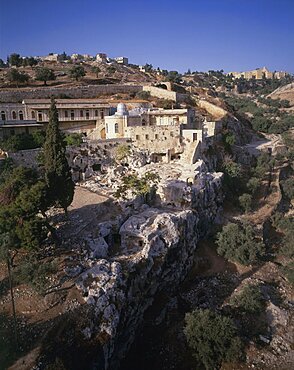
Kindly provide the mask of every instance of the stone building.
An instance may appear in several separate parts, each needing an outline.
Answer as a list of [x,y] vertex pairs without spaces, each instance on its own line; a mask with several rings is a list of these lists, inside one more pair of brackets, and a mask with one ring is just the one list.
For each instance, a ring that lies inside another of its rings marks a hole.
[[188,162],[194,162],[196,158],[196,153],[203,140],[202,123],[195,120],[195,111],[192,109],[147,109],[139,108],[128,111],[125,104],[120,103],[117,108],[117,112],[113,115],[105,117],[106,139],[130,138],[135,146],[141,149],[145,149],[150,152],[152,160],[156,162],[161,161],[169,161],[172,159],[179,159],[183,153]]
[[119,64],[128,65],[128,58],[126,57],[117,57],[113,59]]
[[98,53],[96,56],[96,60],[97,62],[101,62],[106,63],[108,60],[107,54],[103,53]]
[[230,72],[226,75],[232,75],[235,79],[238,78],[244,78],[249,80],[250,79],[254,78],[258,80],[265,78],[270,79],[274,78],[279,79],[283,78],[288,74],[285,72],[281,72],[283,71],[277,72],[272,72],[267,69],[269,68],[264,67],[262,68],[258,68],[254,70],[242,72]]
[[[104,101],[96,99],[56,99],[56,105],[58,112],[60,124],[60,128],[65,131],[85,133],[87,134],[102,124],[104,125],[104,117],[110,114],[111,106]],[[17,120],[22,122],[22,126],[26,125],[30,126],[33,122],[43,126],[47,124],[49,120],[48,114],[50,106],[50,99],[28,99],[20,103],[0,103],[0,129],[5,126],[6,128],[8,123],[13,125]],[[18,123],[17,127],[21,127]],[[101,134],[103,138],[103,131]]]

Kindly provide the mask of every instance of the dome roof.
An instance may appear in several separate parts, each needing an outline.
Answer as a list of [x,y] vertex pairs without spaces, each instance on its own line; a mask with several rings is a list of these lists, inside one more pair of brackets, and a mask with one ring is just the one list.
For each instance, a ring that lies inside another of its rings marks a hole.
[[117,110],[116,114],[119,115],[128,115],[128,111],[126,105],[123,103],[119,103],[117,106]]

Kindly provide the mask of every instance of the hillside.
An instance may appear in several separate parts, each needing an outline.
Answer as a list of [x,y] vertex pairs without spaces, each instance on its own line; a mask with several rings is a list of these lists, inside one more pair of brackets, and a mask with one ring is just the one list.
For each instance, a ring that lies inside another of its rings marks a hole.
[[268,96],[272,98],[273,99],[284,99],[289,101],[291,106],[294,106],[294,83],[291,83],[284,86],[280,87],[274,91]]

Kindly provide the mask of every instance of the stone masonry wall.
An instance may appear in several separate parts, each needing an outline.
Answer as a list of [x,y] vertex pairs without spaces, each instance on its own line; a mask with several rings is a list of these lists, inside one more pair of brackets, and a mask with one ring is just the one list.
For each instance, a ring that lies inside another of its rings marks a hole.
[[25,99],[42,99],[49,98],[53,96],[57,97],[61,95],[65,95],[71,98],[95,98],[101,95],[107,95],[119,93],[136,93],[143,90],[143,86],[127,85],[87,85],[89,86],[69,87],[53,87],[30,89],[23,89],[11,90],[0,91],[0,102],[5,103],[16,102],[20,102]]

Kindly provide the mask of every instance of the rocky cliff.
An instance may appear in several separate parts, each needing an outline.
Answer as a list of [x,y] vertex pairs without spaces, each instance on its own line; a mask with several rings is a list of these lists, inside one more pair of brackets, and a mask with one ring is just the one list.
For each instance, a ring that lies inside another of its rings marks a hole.
[[[174,291],[187,274],[193,262],[193,256],[199,239],[207,233],[218,215],[222,203],[221,174],[197,173],[198,180],[189,185],[189,195],[184,207],[168,204],[169,199],[165,199],[163,193],[159,192],[162,197],[160,205],[156,208],[143,204],[134,210],[124,211],[114,219],[99,224],[96,237],[83,249],[81,258],[71,257],[70,262],[65,269],[66,275],[71,276],[77,290],[82,298],[68,314],[70,324],[64,325],[62,329],[51,329],[59,335],[44,339],[43,349],[39,358],[39,368],[51,362],[56,355],[72,369],[79,369],[74,360],[88,353],[83,368],[116,369],[130,347],[142,322],[145,311],[152,305],[155,295],[163,291]],[[70,334],[74,329],[74,336]]]

